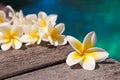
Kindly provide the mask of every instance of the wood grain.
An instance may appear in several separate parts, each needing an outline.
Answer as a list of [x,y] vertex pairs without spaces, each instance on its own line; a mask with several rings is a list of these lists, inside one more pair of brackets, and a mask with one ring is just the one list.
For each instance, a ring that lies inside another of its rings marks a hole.
[[87,71],[83,69],[78,65],[72,67],[72,68],[69,67],[64,63],[65,64],[61,64],[47,68],[39,70],[29,73],[18,76],[8,79],[6,80],[120,80],[120,63],[118,62],[113,61],[115,60],[109,59],[105,61],[106,62],[100,63],[98,64],[96,68],[96,70],[92,71]]
[[23,48],[19,50],[12,50],[4,51],[0,51],[0,80],[8,77],[13,76],[24,73],[35,70],[39,69],[52,65],[60,63],[65,61],[66,57],[68,54],[68,53],[72,51],[72,49],[69,45],[56,47],[45,45],[43,46],[39,46],[33,47]]

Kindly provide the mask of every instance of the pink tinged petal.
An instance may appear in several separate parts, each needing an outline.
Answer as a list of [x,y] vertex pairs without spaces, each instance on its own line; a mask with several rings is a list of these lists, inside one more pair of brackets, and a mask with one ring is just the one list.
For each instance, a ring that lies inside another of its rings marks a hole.
[[78,52],[74,51],[75,52],[71,52],[67,57],[66,61],[67,65],[72,66],[78,63],[80,63],[80,60],[81,62],[83,58]]
[[95,61],[93,57],[86,55],[85,54],[83,61],[80,62],[81,66],[86,70],[94,70],[95,68]]
[[59,23],[61,24],[56,25],[54,29],[54,33],[57,34],[62,34],[63,33],[65,29],[65,25],[63,23]]
[[67,36],[66,38],[69,43],[72,47],[74,49],[78,52],[81,53],[82,51],[82,43],[78,40],[75,38],[71,36]]
[[41,12],[38,13],[38,17],[42,20],[42,19],[46,19],[47,18],[47,14],[46,13],[41,11]]
[[5,51],[9,49],[10,49],[11,45],[12,47],[12,42],[10,41],[1,45],[1,49]]
[[13,45],[11,46],[15,49],[18,49],[22,47],[22,41],[21,43],[18,39],[14,39],[13,41]]
[[108,52],[101,48],[91,48],[86,51],[88,54],[88,55],[92,56],[95,60],[97,62],[101,62],[105,60],[107,57],[108,59],[109,53]]
[[96,36],[95,32],[91,31],[93,32],[89,32],[85,37],[83,41],[83,47],[84,51],[90,48],[94,47],[96,40]]
[[57,15],[53,14],[51,15],[49,15],[47,19],[47,20],[51,22],[54,27],[55,23],[56,25]]

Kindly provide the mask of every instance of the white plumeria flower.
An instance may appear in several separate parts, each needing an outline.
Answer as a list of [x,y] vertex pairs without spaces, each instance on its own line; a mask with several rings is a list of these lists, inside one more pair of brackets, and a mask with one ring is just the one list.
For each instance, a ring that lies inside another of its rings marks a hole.
[[56,24],[57,16],[58,15],[52,14],[48,16],[47,15],[45,12],[39,12],[38,15],[38,20],[39,26],[43,29],[45,29],[48,25],[48,24],[50,21],[52,25],[55,25]]
[[75,51],[71,52],[68,56],[66,60],[66,63],[70,66],[80,63],[80,64],[84,69],[89,70],[94,70],[95,68],[95,61],[98,62],[104,61],[108,56],[108,54],[104,49],[100,48],[98,48],[94,47],[94,45],[96,41],[96,37],[95,32],[91,32],[87,34],[83,41],[83,44],[78,40],[75,38],[71,36],[67,36],[67,39],[69,43]]
[[44,12],[39,12],[37,17],[35,14],[33,14],[27,15],[26,18],[27,21],[33,23],[38,24],[38,25],[42,30],[46,30],[47,27],[49,22],[51,22],[52,25],[55,25],[56,23],[57,17],[58,16],[54,14],[48,15]]
[[32,24],[30,25],[37,24],[37,22],[36,22],[38,19],[36,14],[30,14],[26,16],[25,19],[27,24]]
[[67,42],[67,40],[66,40],[64,35],[61,34],[64,32],[65,28],[63,23],[61,23],[55,26],[55,28],[50,22],[49,25],[47,28],[46,32],[44,33],[43,31],[42,36],[43,41],[49,41],[52,45],[56,46],[61,45],[65,45]]
[[1,34],[0,32],[0,37],[1,49],[3,50],[7,50],[11,48],[9,47],[14,47],[12,48],[17,49],[21,48],[22,44],[22,41],[21,43],[19,39],[23,34],[23,32],[21,27],[15,25],[11,25],[8,23],[0,25],[0,30]]
[[24,43],[26,43],[27,46],[30,45],[34,44],[35,42],[37,45],[41,43],[40,30],[38,26],[34,25],[28,25],[24,27],[23,28],[25,35],[22,36],[20,40]]
[[0,10],[0,24],[1,24],[8,21],[8,19],[6,17],[6,13],[4,11]]
[[20,10],[20,11],[16,13],[16,17],[13,18],[13,24],[23,26],[25,25],[25,20],[22,10]]
[[11,21],[11,23],[15,25],[24,26],[25,24],[25,20],[22,10],[18,11],[20,12],[15,12],[15,11],[12,7],[8,5],[7,8],[10,9],[11,12],[9,12],[9,17],[12,18]]

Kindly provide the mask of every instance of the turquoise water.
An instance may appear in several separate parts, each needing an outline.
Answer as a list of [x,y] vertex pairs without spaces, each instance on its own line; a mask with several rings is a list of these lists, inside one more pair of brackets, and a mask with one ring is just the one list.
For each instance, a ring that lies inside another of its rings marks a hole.
[[[36,14],[40,11],[44,11],[48,14],[53,14],[51,13],[58,14],[58,19],[57,23],[64,22],[66,26],[66,29],[64,34],[69,35],[71,35],[77,38],[82,41],[82,40],[87,33],[91,31],[95,31],[97,35],[97,41],[96,45],[97,47],[101,47],[108,51],[110,55],[110,57],[119,61],[120,61],[120,49],[119,51],[120,45],[120,1],[118,0],[35,0],[37,1],[33,3],[35,4],[25,5],[24,5],[20,8],[22,8],[24,13],[27,14],[32,13],[36,13]],[[30,1],[32,0],[27,0]]]

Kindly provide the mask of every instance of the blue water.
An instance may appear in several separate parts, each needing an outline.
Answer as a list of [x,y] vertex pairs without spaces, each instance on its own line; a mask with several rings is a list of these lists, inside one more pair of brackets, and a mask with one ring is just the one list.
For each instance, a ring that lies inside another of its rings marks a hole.
[[58,16],[57,24],[58,23],[62,22],[65,23],[66,29],[64,33],[64,34],[69,35],[71,35],[77,38],[82,41],[84,37],[87,33],[91,31],[95,31],[97,35],[97,42],[96,46],[99,47],[101,47],[108,51],[110,55],[110,57],[119,61],[120,61],[120,49],[119,51],[120,45],[120,8],[120,1],[118,0],[35,0],[37,1],[33,3],[35,4],[27,5],[23,6],[22,9],[25,14],[36,13],[36,14],[40,11],[44,11],[48,14],[57,14]]

